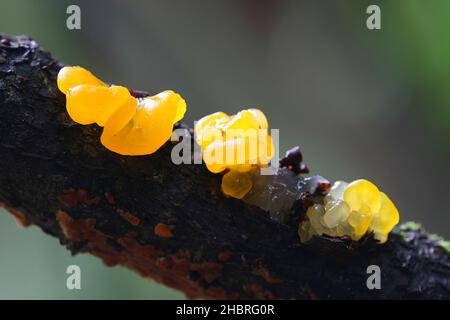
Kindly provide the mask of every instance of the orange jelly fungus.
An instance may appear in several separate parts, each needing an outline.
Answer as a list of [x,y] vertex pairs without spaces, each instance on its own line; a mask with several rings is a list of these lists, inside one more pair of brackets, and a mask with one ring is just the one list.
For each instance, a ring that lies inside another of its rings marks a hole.
[[72,120],[83,125],[96,124],[104,128],[101,138],[101,142],[107,149],[122,155],[146,155],[154,153],[166,142],[170,139],[174,124],[182,119],[186,111],[186,104],[184,99],[178,94],[170,90],[164,91],[154,96],[138,99],[132,96],[127,88],[114,85],[108,86],[83,67],[65,67],[60,70],[57,80],[58,89],[66,95],[66,105],[67,111]]

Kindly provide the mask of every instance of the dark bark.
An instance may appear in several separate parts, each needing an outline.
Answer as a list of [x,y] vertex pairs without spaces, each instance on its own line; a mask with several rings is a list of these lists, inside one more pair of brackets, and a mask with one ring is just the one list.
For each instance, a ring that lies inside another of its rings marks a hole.
[[[271,220],[266,212],[237,200],[225,198],[220,191],[220,176],[209,173],[203,165],[175,165],[170,161],[171,141],[152,156],[125,157],[106,150],[99,142],[100,128],[96,126],[82,126],[71,121],[65,110],[65,98],[56,87],[56,74],[62,66],[28,37],[0,37],[0,201],[23,225],[34,224],[53,236],[74,253],[88,252],[101,258],[108,265],[125,265],[141,274],[182,291],[190,297],[219,298],[280,298],[284,299],[371,298],[450,298],[450,256],[439,241],[414,228],[397,229],[385,245],[363,244],[352,246],[322,238],[304,246],[300,244],[295,227],[281,224]],[[382,290],[368,290],[366,286],[366,268],[372,264],[380,265],[382,274]]]

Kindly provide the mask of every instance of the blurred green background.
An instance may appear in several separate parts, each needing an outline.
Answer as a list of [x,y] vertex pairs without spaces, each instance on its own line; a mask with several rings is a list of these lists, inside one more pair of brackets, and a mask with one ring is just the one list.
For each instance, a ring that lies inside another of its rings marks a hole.
[[[418,220],[429,230],[450,238],[450,212],[448,204],[450,169],[450,0],[349,1],[251,0],[130,1],[0,0],[0,33],[30,35],[62,61],[70,65],[83,65],[106,81],[152,92],[170,88],[180,92],[188,102],[188,121],[219,110],[233,113],[245,107],[259,107],[267,114],[272,128],[280,128],[281,150],[299,144],[311,170],[332,180],[350,180],[365,177],[375,182],[392,198],[399,208],[402,221]],[[183,294],[141,278],[125,268],[107,268],[97,259],[87,255],[73,257],[53,239],[34,227],[25,230],[17,228],[12,218],[1,209],[0,216],[0,298],[123,298],[146,299],[183,298]],[[366,9],[369,4],[379,4],[382,12],[382,30],[370,32],[366,27]],[[82,290],[68,291],[65,286],[66,266],[78,264],[82,271]],[[66,27],[66,9],[69,4],[79,4],[82,15],[82,30],[69,31]]]

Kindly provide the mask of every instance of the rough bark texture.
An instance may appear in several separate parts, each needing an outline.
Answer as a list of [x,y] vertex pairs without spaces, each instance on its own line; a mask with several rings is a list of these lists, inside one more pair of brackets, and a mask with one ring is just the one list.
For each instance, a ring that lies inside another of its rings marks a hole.
[[[366,245],[350,246],[321,237],[306,245],[299,244],[296,227],[280,224],[270,219],[266,212],[237,200],[225,198],[220,191],[220,176],[209,173],[203,165],[175,165],[170,161],[171,141],[153,155],[138,157],[120,156],[106,150],[99,142],[100,129],[96,126],[83,126],[72,122],[65,112],[65,97],[56,88],[56,74],[62,66],[28,37],[0,37],[0,202],[23,225],[34,224],[53,236],[74,253],[87,252],[99,257],[108,265],[124,265],[147,277],[182,291],[189,297],[218,298],[270,298],[293,299],[362,298],[450,298],[450,255],[439,241],[415,228],[402,227],[396,230],[385,245]],[[380,265],[382,273],[382,290],[367,290],[367,267],[373,264]]]

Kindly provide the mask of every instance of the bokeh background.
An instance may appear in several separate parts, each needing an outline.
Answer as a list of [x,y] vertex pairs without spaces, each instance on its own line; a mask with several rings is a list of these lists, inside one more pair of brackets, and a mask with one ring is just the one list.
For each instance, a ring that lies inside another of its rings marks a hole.
[[[188,122],[218,110],[233,113],[245,107],[259,107],[267,114],[272,128],[280,128],[281,150],[299,144],[311,170],[332,180],[351,180],[366,176],[389,194],[400,210],[402,221],[418,220],[430,231],[450,237],[450,211],[448,206],[450,169],[450,1],[442,0],[351,1],[297,0],[191,0],[187,1],[101,0],[91,1],[39,0],[0,0],[0,32],[7,34],[29,34],[66,64],[84,66],[107,81],[155,93],[170,88],[180,92],[188,102]],[[38,228],[19,229],[9,215],[0,209],[0,298],[122,298],[145,299],[184,298],[181,293],[141,278],[125,268],[107,268],[97,259],[87,255],[72,257],[56,240],[45,235]],[[82,268],[82,290],[68,291],[65,286],[66,266],[76,264]],[[369,4],[379,4],[382,12],[382,31],[369,31],[366,27],[366,9]],[[82,14],[82,30],[71,31],[66,28],[66,9],[69,4],[79,4]]]

